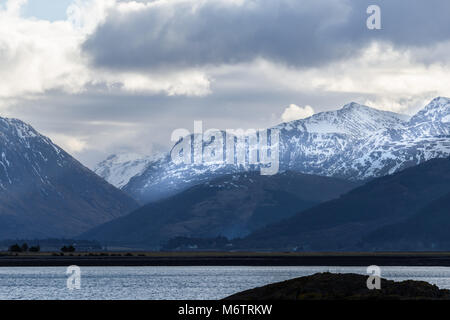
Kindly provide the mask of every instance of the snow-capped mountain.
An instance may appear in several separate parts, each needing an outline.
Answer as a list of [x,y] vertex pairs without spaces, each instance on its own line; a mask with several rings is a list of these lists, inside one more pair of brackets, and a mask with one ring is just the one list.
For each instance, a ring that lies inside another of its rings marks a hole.
[[355,152],[360,144],[378,135],[384,136],[383,131],[403,128],[409,119],[407,116],[371,108],[353,102],[345,105],[341,110],[322,112],[305,119],[284,123],[275,127],[281,131],[280,146],[280,168],[298,171],[305,173],[337,177],[355,180],[369,178],[358,170],[352,170],[353,159],[358,160],[360,155]]
[[402,126],[394,128],[388,128],[369,137],[370,138],[357,144],[355,148],[347,153],[348,159],[344,175],[353,178],[359,179],[382,176],[387,174],[391,174],[407,167],[419,164],[430,159],[446,157],[450,155],[450,122],[447,122],[447,118],[450,114],[450,99],[439,97],[430,102],[425,108],[421,110]]
[[346,105],[340,110],[317,113],[310,117],[305,119],[297,120],[281,124],[275,128],[277,128],[289,131],[293,130],[318,134],[341,134],[350,136],[351,138],[358,139],[371,135],[375,132],[388,128],[394,128],[401,127],[410,117],[390,112],[375,109],[352,102]]
[[[355,103],[351,103],[338,110],[318,113],[308,118],[281,124],[273,128],[280,130],[280,171],[288,170],[311,174],[343,178],[351,180],[359,180],[386,175],[433,158],[450,156],[450,99],[440,97],[435,99],[422,110],[412,117],[375,109]],[[144,170],[132,178],[121,188],[141,202],[149,202],[182,191],[188,187],[222,175],[256,169],[256,168],[225,164],[204,165],[200,164],[174,164],[168,155],[149,162]]]
[[121,188],[127,184],[132,177],[140,175],[146,168],[148,164],[155,161],[164,155],[149,156],[133,153],[122,153],[120,154],[114,154],[98,164],[94,169],[94,172],[116,187]]
[[22,121],[15,119],[0,118],[0,238],[67,237],[76,235],[89,228],[112,219],[126,214],[137,206],[136,202],[121,191],[106,182],[81,164],[47,138]]
[[450,110],[449,105],[450,99],[442,97],[438,97],[429,103],[426,107],[421,110],[415,115],[410,120],[411,125],[416,125],[426,123],[450,123]]

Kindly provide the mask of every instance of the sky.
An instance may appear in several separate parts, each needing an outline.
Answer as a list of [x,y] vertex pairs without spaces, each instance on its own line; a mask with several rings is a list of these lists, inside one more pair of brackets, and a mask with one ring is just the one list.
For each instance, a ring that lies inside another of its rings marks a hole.
[[[140,1],[100,0],[0,0],[0,116],[19,118],[50,138],[91,169],[110,154],[128,152],[151,154],[169,149],[171,132],[178,128],[193,130],[194,120],[202,120],[204,128],[265,128],[282,122],[303,118],[322,111],[338,109],[352,100],[375,108],[412,115],[436,96],[450,96],[450,1],[444,0],[325,0],[162,0]],[[368,6],[374,4],[380,7],[381,29],[367,29]]]

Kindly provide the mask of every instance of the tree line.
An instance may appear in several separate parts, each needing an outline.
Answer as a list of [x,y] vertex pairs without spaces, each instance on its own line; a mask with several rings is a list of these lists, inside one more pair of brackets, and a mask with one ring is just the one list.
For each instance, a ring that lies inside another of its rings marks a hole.
[[[22,243],[24,244],[20,245],[17,243],[10,246],[9,245],[8,251],[17,253],[20,252],[40,252],[40,246],[38,245],[32,246],[28,246],[28,244],[26,243]],[[60,252],[75,252],[76,248],[72,245],[68,246],[64,245],[60,250],[62,251]]]

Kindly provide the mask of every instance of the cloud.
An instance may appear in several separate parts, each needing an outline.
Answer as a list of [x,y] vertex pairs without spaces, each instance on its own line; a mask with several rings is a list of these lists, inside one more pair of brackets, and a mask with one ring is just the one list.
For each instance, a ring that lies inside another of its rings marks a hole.
[[66,135],[64,134],[63,134],[56,133],[52,134],[52,141],[61,147],[68,152],[74,154],[79,153],[83,151],[88,148],[87,142],[80,138],[75,137]]
[[348,16],[350,7],[335,0],[328,2],[326,6],[314,0],[297,1],[285,0],[278,2],[263,0],[250,1],[246,0],[238,1],[221,0],[213,1],[179,0],[170,1],[160,0],[146,3],[125,2],[109,11],[107,18],[85,42],[83,48],[97,66],[116,69],[136,69],[181,68],[240,63],[250,61],[257,57],[299,65],[307,65],[319,60],[326,60],[346,56],[349,52],[344,45],[328,50],[317,50],[328,42],[335,42],[331,36],[340,27],[343,17]]
[[307,105],[304,107],[300,107],[294,104],[290,104],[284,111],[281,117],[282,122],[287,122],[295,120],[302,119],[312,116],[315,113],[313,108],[311,106]]
[[[266,73],[266,69],[279,68],[279,72],[270,71],[276,78],[268,81],[298,92],[305,89],[345,92],[359,92],[372,94],[376,91],[396,90],[404,93],[402,88],[409,88],[413,78],[392,82],[391,78],[400,78],[402,74],[387,73],[375,63],[385,62],[374,54],[392,59],[391,55],[403,56],[417,70],[431,71],[438,62],[445,66],[436,72],[444,73],[450,48],[450,34],[445,27],[449,22],[445,14],[449,2],[433,0],[426,5],[414,0],[406,4],[397,0],[381,1],[383,30],[378,33],[365,29],[365,1],[352,2],[335,0],[324,2],[312,0],[299,1],[235,0],[196,1],[192,0],[155,1],[77,0],[67,9],[67,20],[50,21],[20,17],[20,9],[27,1],[9,0],[0,10],[0,98],[3,106],[9,98],[42,96],[50,91],[57,90],[70,94],[93,91],[109,94],[159,95],[200,97],[211,94],[220,81],[239,83],[239,78],[225,79],[226,74]],[[371,72],[371,81],[353,81],[366,71]],[[423,19],[411,19],[411,12],[419,7]],[[363,59],[365,68],[352,68],[352,64],[360,64]],[[428,79],[422,75],[421,83],[430,86]],[[410,37],[416,30],[422,37]],[[446,85],[440,82],[438,92]],[[261,83],[256,75],[256,87]],[[393,28],[394,16],[398,20]],[[242,83],[248,88],[252,84]]]
[[80,39],[67,22],[57,22],[51,23],[41,20],[24,19],[20,17],[20,7],[27,1],[15,1],[9,0],[5,10],[0,10],[0,77],[2,81],[0,87],[0,97],[12,97],[34,93],[41,93],[54,88],[59,88],[70,91],[79,90],[82,80],[78,65],[79,58],[76,54],[76,44]]
[[53,22],[35,18],[25,18],[20,15],[21,9],[27,0],[9,0],[5,6],[0,6],[0,76],[2,80],[0,86],[0,98],[4,101],[9,98],[22,97],[31,97],[44,94],[53,90],[59,90],[71,94],[75,94],[89,90],[102,88],[105,93],[113,91],[122,92],[176,95],[204,95],[210,93],[210,83],[208,77],[200,70],[178,70],[154,72],[121,72],[97,69],[89,65],[86,56],[81,50],[81,45],[107,16],[108,10],[115,6],[121,6],[113,0],[76,0],[69,7],[67,11],[67,19]]
[[123,2],[109,10],[106,19],[84,43],[83,51],[90,56],[93,65],[118,70],[128,70],[186,68],[236,64],[262,59],[299,68],[323,66],[329,63],[358,56],[365,48],[376,42],[393,45],[398,50],[417,50],[417,58],[424,62],[429,55],[438,50],[437,58],[448,60],[445,50],[438,48],[440,42],[450,41],[448,12],[450,12],[450,2],[443,0],[420,1],[379,0],[377,4],[381,7],[382,21],[382,30],[373,31],[366,28],[367,8],[373,1],[332,0],[328,1],[306,0],[301,1],[287,0],[274,1],[266,0],[243,0],[237,1],[221,0],[209,1],[187,0],[159,0],[147,2]]
[[[411,52],[406,50],[398,51],[392,45],[375,43],[363,50],[359,56],[345,61],[337,61],[321,68],[312,68],[300,69],[290,68],[265,61],[257,61],[249,70],[259,75],[259,83],[272,82],[272,87],[301,92],[310,92],[314,95],[321,95],[331,97],[335,94],[345,94],[360,103],[370,102],[370,104],[380,109],[411,114],[428,101],[437,96],[450,96],[450,63],[444,63],[437,61],[429,64],[419,63],[413,58]],[[268,86],[263,88],[268,91]],[[334,103],[334,108],[339,107]]]
[[120,82],[119,87],[127,91],[137,93],[154,92],[152,93],[163,92],[170,96],[178,95],[197,96],[202,96],[210,93],[210,82],[205,73],[197,70],[183,70],[183,72],[177,72],[162,74],[158,73],[154,73],[150,75],[139,73],[123,73],[115,76],[116,81]]

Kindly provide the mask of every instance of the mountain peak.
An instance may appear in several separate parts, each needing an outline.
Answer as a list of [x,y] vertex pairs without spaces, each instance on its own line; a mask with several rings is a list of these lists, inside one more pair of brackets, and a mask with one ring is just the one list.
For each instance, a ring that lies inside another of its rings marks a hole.
[[121,188],[128,183],[131,178],[143,172],[149,163],[156,161],[163,156],[160,152],[153,156],[149,156],[136,153],[120,153],[118,154],[112,154],[94,168],[94,172],[118,188]]
[[398,114],[394,112],[375,108],[355,102],[351,102],[349,103],[344,105],[338,112],[345,113],[352,112],[356,112],[369,113],[374,116],[377,117],[382,116],[380,117],[387,116],[393,116],[400,119],[404,120],[405,116],[402,114]]
[[447,104],[450,103],[450,98],[444,97],[437,97],[433,99],[432,102],[443,103]]
[[57,146],[48,138],[38,132],[30,125],[20,120],[11,118],[0,118],[0,232],[0,238],[29,238],[74,236],[96,225],[118,217],[136,208],[137,203],[125,194],[106,183]]
[[409,116],[387,111],[377,109],[354,102],[350,102],[339,109],[331,111],[326,111],[317,113],[308,118],[297,120],[279,125],[278,128],[284,129],[293,133],[297,130],[314,134],[342,134],[357,140],[368,137],[381,130],[396,128],[400,127],[409,120]]
[[416,124],[426,122],[439,122],[450,123],[450,99],[445,97],[438,97],[433,99],[430,103],[412,117],[410,121],[411,124]]
[[41,135],[33,128],[33,127],[26,123],[18,119],[12,118],[4,118],[0,117],[0,130],[5,133],[7,132],[22,139],[29,138],[33,138]]
[[358,103],[354,102],[349,102],[351,103],[345,104],[342,108],[342,110],[357,109],[362,108],[364,108],[373,109],[367,106],[363,105],[362,105]]

